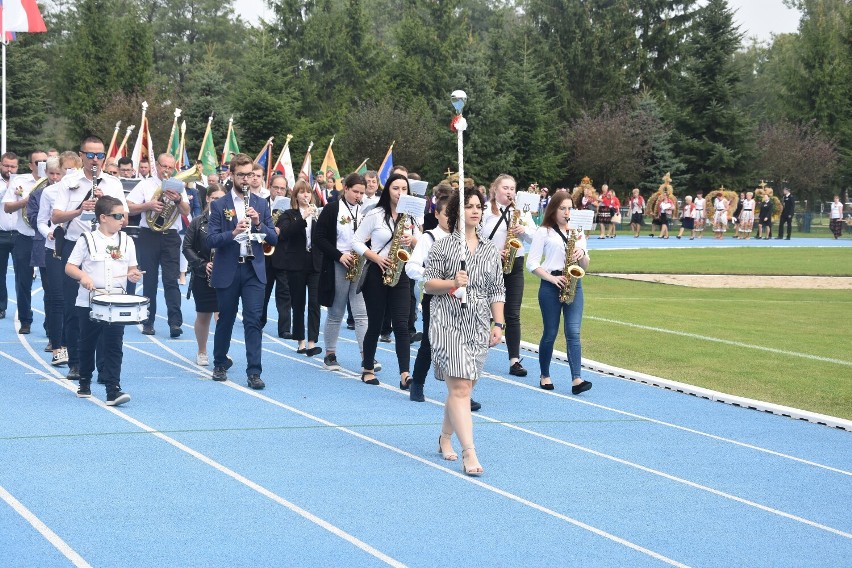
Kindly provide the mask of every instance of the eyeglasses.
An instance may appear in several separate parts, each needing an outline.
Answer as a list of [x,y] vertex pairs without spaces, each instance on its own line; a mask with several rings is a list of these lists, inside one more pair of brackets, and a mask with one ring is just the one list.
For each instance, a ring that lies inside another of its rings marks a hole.
[[233,173],[234,177],[241,178],[246,178],[253,177],[255,174],[253,172],[243,173],[239,172],[237,173]]
[[104,159],[106,157],[106,153],[104,152],[82,152],[82,153],[86,158],[91,160],[96,158],[100,160]]
[[124,218],[124,214],[122,213],[112,213],[110,214],[104,214],[105,216],[110,217],[116,220],[123,220]]

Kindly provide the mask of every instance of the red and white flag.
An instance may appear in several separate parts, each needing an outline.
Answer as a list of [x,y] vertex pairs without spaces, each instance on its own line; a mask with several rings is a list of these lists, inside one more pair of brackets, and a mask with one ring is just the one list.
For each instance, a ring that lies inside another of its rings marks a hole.
[[5,33],[7,39],[11,40],[15,38],[15,32],[27,32],[32,33],[47,32],[46,27],[35,0],[0,0],[0,25]]
[[292,160],[289,148],[289,142],[293,136],[288,134],[285,144],[273,169],[276,174],[284,175],[287,181],[288,187],[292,189],[295,183],[295,176],[293,168]]

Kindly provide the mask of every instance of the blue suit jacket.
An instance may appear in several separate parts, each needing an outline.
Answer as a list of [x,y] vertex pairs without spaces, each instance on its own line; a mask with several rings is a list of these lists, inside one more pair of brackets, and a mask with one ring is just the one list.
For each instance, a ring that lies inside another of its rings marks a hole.
[[[227,288],[232,283],[240,252],[240,244],[234,240],[233,232],[237,224],[237,217],[234,213],[229,220],[223,213],[228,210],[235,211],[232,193],[228,191],[226,195],[211,203],[208,225],[207,243],[210,249],[215,249],[214,267],[211,276],[211,285],[215,288]],[[252,228],[252,232],[261,232],[265,234],[267,243],[273,245],[277,243],[278,237],[273,225],[269,206],[266,200],[251,193],[249,202],[250,206],[258,212],[261,223],[260,230]],[[262,244],[252,241],[252,248],[254,255],[252,266],[261,283],[266,283],[266,272]]]

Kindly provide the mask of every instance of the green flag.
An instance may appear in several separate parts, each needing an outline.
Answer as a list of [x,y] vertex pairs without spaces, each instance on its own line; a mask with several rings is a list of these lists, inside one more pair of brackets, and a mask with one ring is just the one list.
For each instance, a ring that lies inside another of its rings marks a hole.
[[367,165],[367,159],[365,159],[358,167],[358,168],[353,172],[361,175],[365,175],[368,170]]
[[198,159],[203,165],[203,171],[204,175],[208,175],[217,173],[218,159],[217,153],[214,146],[211,128],[212,116],[211,116],[207,127]]
[[229,164],[234,155],[239,154],[240,152],[233,126],[233,116],[229,120],[229,127],[221,158],[221,165]]

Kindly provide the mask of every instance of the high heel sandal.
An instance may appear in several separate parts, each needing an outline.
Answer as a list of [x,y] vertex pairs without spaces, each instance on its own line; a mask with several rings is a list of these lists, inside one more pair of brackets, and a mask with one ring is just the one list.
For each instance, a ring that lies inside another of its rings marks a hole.
[[455,461],[458,459],[458,455],[454,452],[444,454],[441,445],[441,440],[444,439],[451,440],[451,435],[445,435],[444,433],[440,433],[438,441],[438,452],[444,460],[449,461]]
[[[405,376],[400,378],[399,387],[402,391],[407,391],[411,385],[413,380],[412,376],[410,374],[406,374]],[[407,379],[407,381],[403,382],[403,378]]]
[[464,461],[464,453],[476,449],[472,446],[462,450],[462,468],[465,475],[476,477],[480,476],[485,472],[481,465],[477,468],[468,469]]
[[[378,385],[380,384],[373,371],[366,371],[361,374],[361,379],[365,384],[374,385]],[[365,377],[372,375],[373,379],[365,380]]]

